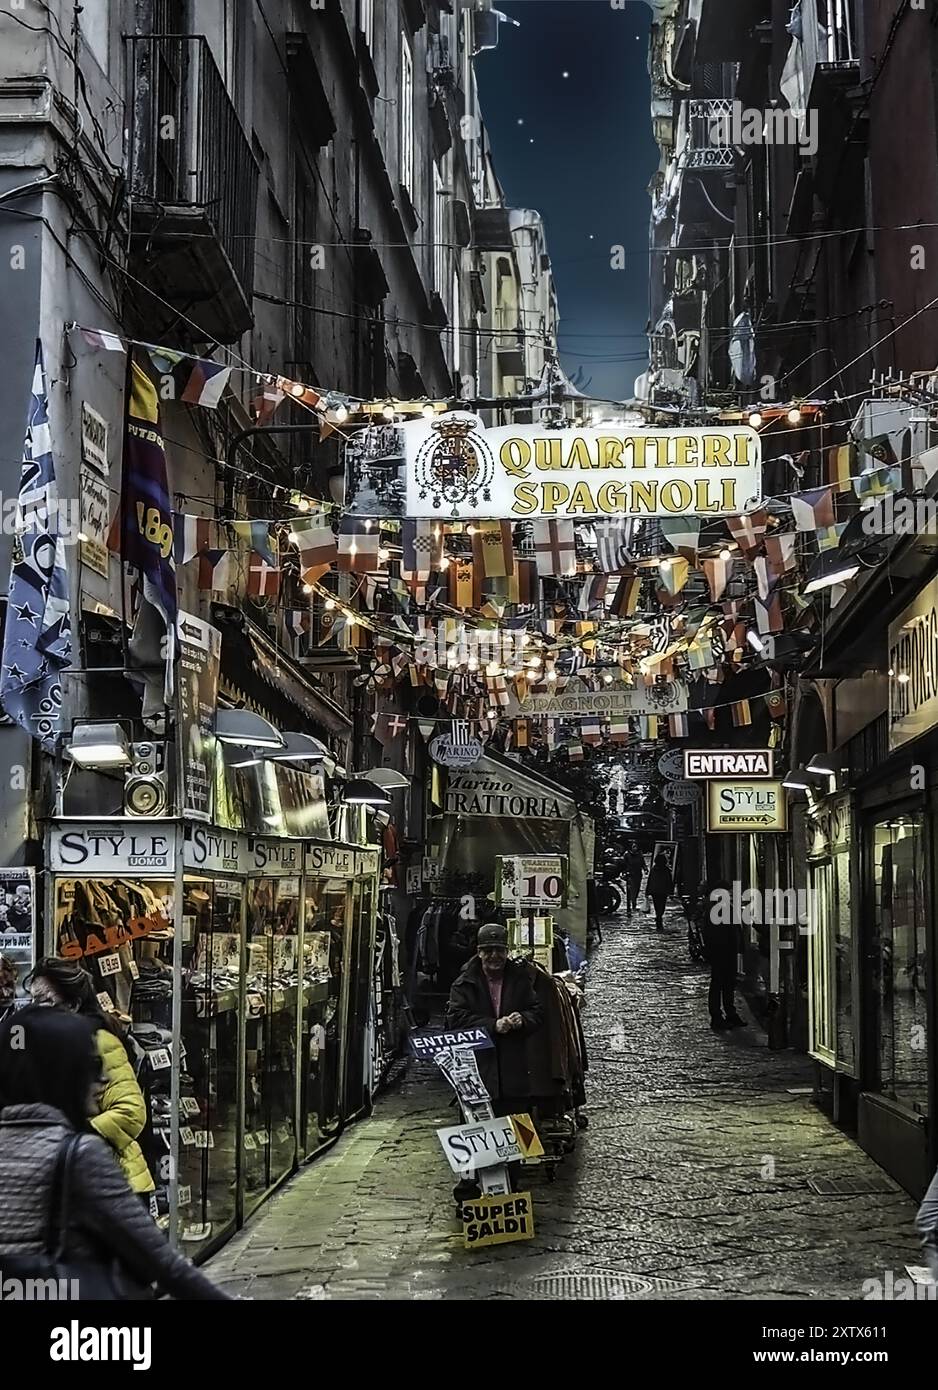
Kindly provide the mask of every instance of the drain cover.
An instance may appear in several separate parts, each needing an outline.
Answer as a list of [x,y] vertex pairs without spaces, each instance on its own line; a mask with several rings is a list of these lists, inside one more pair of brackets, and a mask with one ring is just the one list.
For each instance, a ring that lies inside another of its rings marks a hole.
[[595,1269],[578,1272],[562,1272],[540,1275],[524,1282],[525,1291],[530,1297],[557,1300],[593,1300],[620,1301],[648,1294],[672,1292],[684,1289],[689,1285],[663,1279],[635,1275],[620,1271]]
[[830,1178],[814,1177],[808,1179],[808,1186],[818,1195],[823,1197],[834,1196],[849,1196],[889,1194],[899,1191],[898,1186],[884,1175],[871,1178]]

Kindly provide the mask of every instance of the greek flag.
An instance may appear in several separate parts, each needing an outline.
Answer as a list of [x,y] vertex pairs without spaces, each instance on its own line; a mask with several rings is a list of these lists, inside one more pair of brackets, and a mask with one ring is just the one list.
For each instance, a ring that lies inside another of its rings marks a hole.
[[72,651],[68,580],[63,536],[59,532],[60,511],[56,491],[41,343],[38,342],[24,449],[6,614],[0,682],[0,703],[7,714],[51,752],[61,729],[62,698],[61,671],[70,663]]

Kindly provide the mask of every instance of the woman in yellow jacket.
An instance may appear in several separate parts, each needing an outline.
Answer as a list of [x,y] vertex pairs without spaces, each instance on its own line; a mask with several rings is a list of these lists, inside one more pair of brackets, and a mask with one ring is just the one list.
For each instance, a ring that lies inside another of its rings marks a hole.
[[105,1083],[99,1103],[101,1111],[90,1120],[95,1131],[111,1145],[130,1187],[148,1203],[155,1186],[138,1139],[147,1124],[146,1105],[123,1041],[112,1022],[99,1006],[91,976],[75,962],[47,956],[38,962],[27,981],[33,1002],[61,1007],[88,1017],[97,1024],[96,1041],[103,1065]]

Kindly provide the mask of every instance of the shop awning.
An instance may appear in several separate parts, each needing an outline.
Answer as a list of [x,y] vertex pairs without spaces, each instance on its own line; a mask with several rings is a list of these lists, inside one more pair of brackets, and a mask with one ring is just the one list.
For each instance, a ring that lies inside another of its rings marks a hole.
[[444,803],[444,813],[457,815],[522,817],[528,819],[573,819],[578,812],[575,803],[567,790],[532,771],[496,754],[491,753],[483,757],[470,771],[450,773]]

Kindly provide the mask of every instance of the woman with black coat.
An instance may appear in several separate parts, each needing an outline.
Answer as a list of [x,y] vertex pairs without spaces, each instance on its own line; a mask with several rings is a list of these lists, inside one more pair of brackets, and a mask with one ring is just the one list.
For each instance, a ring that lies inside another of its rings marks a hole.
[[659,852],[649,872],[646,887],[647,894],[651,899],[654,907],[657,931],[663,931],[663,916],[667,902],[674,890],[674,882],[667,853]]
[[2,1020],[0,1028],[0,1264],[5,1276],[28,1278],[51,1277],[43,1262],[50,1227],[61,1217],[64,1232],[61,1278],[79,1278],[79,1298],[140,1298],[150,1284],[178,1299],[225,1300],[229,1297],[172,1248],[132,1192],[108,1145],[88,1125],[103,1079],[93,1023],[81,1016],[32,1004]]

